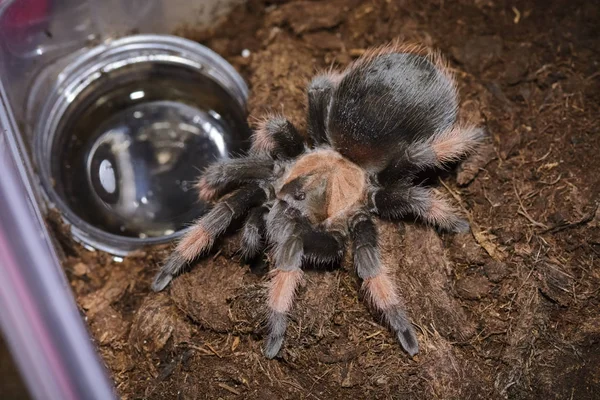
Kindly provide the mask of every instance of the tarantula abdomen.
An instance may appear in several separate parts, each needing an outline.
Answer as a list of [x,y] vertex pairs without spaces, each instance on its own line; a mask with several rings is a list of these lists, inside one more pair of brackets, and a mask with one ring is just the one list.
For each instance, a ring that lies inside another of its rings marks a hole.
[[402,158],[401,154],[412,144],[426,140],[449,129],[456,122],[458,111],[458,103],[455,84],[441,60],[435,57],[425,57],[417,53],[395,52],[391,46],[385,51],[370,52],[358,61],[344,76],[332,94],[326,125],[331,143],[345,156],[364,167],[383,169],[390,161]]

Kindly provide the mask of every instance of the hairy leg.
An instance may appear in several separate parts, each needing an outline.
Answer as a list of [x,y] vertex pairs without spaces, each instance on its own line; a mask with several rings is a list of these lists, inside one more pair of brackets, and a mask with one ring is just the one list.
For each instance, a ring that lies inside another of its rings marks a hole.
[[276,205],[285,218],[278,221],[271,218],[271,222],[269,225],[270,232],[277,231],[277,234],[270,235],[270,241],[276,241],[278,236],[286,234],[277,230],[277,226],[284,226],[284,221],[291,226],[293,225],[303,244],[303,259],[313,264],[334,264],[342,260],[345,252],[346,242],[345,228],[334,226],[315,227],[305,218],[300,216],[298,211],[288,207],[286,210],[286,203],[280,201]]
[[267,218],[267,231],[269,240],[273,245],[273,254],[275,267],[272,271],[268,288],[268,306],[269,310],[268,321],[268,335],[263,349],[266,357],[271,359],[275,357],[281,348],[284,338],[288,323],[287,315],[291,311],[296,290],[303,279],[301,268],[303,253],[302,230],[301,226],[297,221],[297,215],[290,215],[286,203],[279,201],[272,207]]
[[372,307],[377,311],[381,313],[401,344],[404,349],[412,356],[418,353],[418,342],[414,330],[406,315],[394,282],[388,270],[381,264],[376,227],[370,217],[365,213],[360,213],[352,218],[350,224],[353,246],[354,264],[358,275],[363,281],[363,288]]
[[261,206],[252,209],[249,213],[244,225],[242,232],[242,241],[240,250],[243,258],[246,260],[252,259],[258,255],[260,251],[264,249],[265,245],[264,235],[265,233],[265,217],[269,210],[266,206]]
[[422,171],[421,167],[413,164],[407,157],[400,157],[377,175],[377,182],[373,185],[386,187],[400,184],[405,185],[410,185],[416,178],[418,173]]
[[250,154],[257,156],[270,156],[279,159],[286,159],[295,158],[304,151],[304,140],[295,127],[289,120],[279,116],[264,119],[253,134],[252,143]]
[[206,214],[196,222],[193,226],[180,240],[175,250],[161,268],[154,281],[152,287],[156,291],[163,290],[185,265],[204,252],[211,248],[217,236],[224,232],[233,220],[243,215],[249,208],[261,204],[266,198],[266,192],[258,184],[241,188],[217,204]]
[[473,126],[466,126],[456,125],[450,129],[434,136],[427,141],[414,144],[407,150],[406,157],[410,163],[423,169],[432,167],[439,168],[443,167],[448,164],[459,161],[464,157],[472,153],[482,144],[486,137],[483,129]]
[[467,221],[460,217],[457,210],[440,193],[433,189],[419,186],[415,186],[405,182],[399,182],[394,185],[376,190],[370,193],[369,202],[374,212],[383,218],[388,219],[397,219],[412,215],[429,224],[439,229],[452,232],[463,233],[469,231],[469,225]]
[[464,157],[473,153],[487,140],[483,129],[472,126],[462,126],[458,125],[427,140],[414,143],[407,148],[401,155],[378,174],[378,180],[382,186],[394,185],[399,181],[409,181],[416,178],[419,172],[432,168],[443,168],[452,163],[460,161]]
[[206,168],[196,186],[201,200],[210,201],[214,200],[232,186],[237,186],[251,181],[265,179],[269,178],[272,174],[274,164],[272,160],[264,158],[250,157],[236,158],[217,162]]
[[313,78],[308,88],[308,132],[315,145],[328,142],[327,135],[327,129],[326,125],[328,108],[332,98],[333,93],[342,75],[334,72],[319,75]]

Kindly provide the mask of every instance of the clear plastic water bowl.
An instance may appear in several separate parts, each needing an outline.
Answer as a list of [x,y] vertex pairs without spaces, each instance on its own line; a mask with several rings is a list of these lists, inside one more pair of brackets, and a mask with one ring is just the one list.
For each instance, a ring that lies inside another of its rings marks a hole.
[[51,80],[48,75],[40,78],[28,109],[37,114],[29,116],[28,121],[35,121],[32,138],[34,159],[42,185],[50,203],[60,211],[76,239],[91,246],[119,256],[143,246],[166,242],[180,235],[189,223],[206,211],[207,206],[198,199],[192,185],[210,162],[247,150],[250,132],[246,122],[247,86],[231,65],[211,50],[194,42],[167,35],[135,35],[118,40],[75,54]]

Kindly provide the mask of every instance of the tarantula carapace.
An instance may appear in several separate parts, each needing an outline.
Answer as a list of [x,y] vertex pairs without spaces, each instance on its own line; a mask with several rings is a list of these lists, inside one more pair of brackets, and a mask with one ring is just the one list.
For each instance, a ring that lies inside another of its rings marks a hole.
[[343,258],[347,240],[351,240],[354,265],[371,306],[382,315],[405,350],[412,356],[418,352],[418,341],[404,310],[393,277],[381,260],[374,218],[395,219],[411,216],[438,228],[453,232],[463,232],[469,229],[467,222],[458,216],[449,202],[433,189],[420,183],[417,178],[423,170],[442,168],[473,152],[483,137],[482,129],[459,121],[457,91],[452,75],[439,55],[422,47],[392,44],[367,52],[341,73],[331,72],[316,76],[308,87],[308,121],[309,145],[290,122],[281,116],[265,119],[254,133],[252,146],[247,156],[216,162],[204,172],[197,186],[202,200],[217,201],[211,210],[196,222],[182,238],[152,284],[155,291],[162,290],[181,269],[210,248],[216,239],[234,220],[245,217],[242,238],[242,253],[247,257],[255,256],[268,247],[272,252],[272,268],[268,290],[268,335],[264,349],[265,357],[274,358],[282,345],[295,292],[302,280],[302,262],[335,263]]

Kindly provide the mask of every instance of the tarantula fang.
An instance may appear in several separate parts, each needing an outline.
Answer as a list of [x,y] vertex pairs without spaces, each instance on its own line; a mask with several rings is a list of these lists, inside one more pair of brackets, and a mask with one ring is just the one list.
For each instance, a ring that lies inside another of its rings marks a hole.
[[268,246],[274,256],[268,291],[268,335],[264,348],[265,357],[274,358],[281,348],[295,294],[303,278],[302,263],[336,263],[343,258],[348,240],[352,243],[353,262],[370,305],[381,314],[407,353],[412,356],[418,352],[417,338],[405,311],[391,272],[382,264],[374,217],[394,220],[412,216],[437,228],[453,232],[468,232],[468,224],[442,195],[417,180],[422,170],[443,168],[475,151],[484,137],[482,129],[460,121],[458,114],[458,95],[453,77],[440,55],[423,47],[392,44],[369,51],[342,72],[330,72],[316,76],[308,86],[308,144],[290,121],[282,117],[273,117],[263,121],[253,135],[253,143],[247,156],[213,163],[203,174],[196,187],[204,201],[217,201],[209,212],[199,219],[183,237],[156,277],[152,288],[161,291],[185,266],[212,247],[216,238],[235,220],[245,217],[242,236],[242,251],[245,258],[254,257]]

